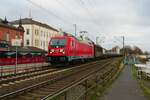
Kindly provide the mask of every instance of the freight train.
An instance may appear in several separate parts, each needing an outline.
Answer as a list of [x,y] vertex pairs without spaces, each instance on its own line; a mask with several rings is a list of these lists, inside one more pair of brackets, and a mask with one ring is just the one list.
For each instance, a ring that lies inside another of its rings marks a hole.
[[[68,63],[76,61],[85,61],[93,59],[102,58],[106,57],[106,55],[103,54],[103,48],[101,46],[97,45],[96,45],[91,41],[88,39],[85,40],[81,39],[80,40],[75,37],[71,35],[72,36],[68,35],[64,35],[66,36],[62,36],[52,37],[49,43],[48,50],[47,61],[51,63],[52,64],[64,63]],[[107,55],[108,58],[109,57],[113,55]]]

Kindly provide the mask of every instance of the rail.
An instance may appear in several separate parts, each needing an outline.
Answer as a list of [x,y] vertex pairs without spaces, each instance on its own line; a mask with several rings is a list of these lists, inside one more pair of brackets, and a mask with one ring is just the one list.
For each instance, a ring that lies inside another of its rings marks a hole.
[[68,90],[72,88],[73,87],[74,87],[88,79],[90,78],[88,77],[90,77],[94,74],[99,71],[107,65],[108,65],[112,62],[107,62],[109,63],[106,63],[103,65],[102,66],[99,70],[89,73],[86,75],[84,75],[86,76],[82,78],[77,82],[75,84],[73,83],[68,86],[65,86],[68,88],[65,88],[53,94],[50,94],[40,100],[44,100],[49,99],[49,100],[55,97]]
[[50,66],[50,64],[46,63],[32,63],[28,64],[18,64],[17,68],[15,65],[12,65],[0,66],[0,78],[7,77],[7,76],[11,76],[23,73],[35,71],[39,70],[46,66]]
[[[80,72],[81,76],[84,75],[86,75],[84,78],[80,79],[80,81],[86,79],[86,77],[90,75],[91,74],[93,73],[88,72],[90,71],[89,69],[93,70],[92,69],[94,68],[88,66],[94,66],[92,65],[97,64],[98,61],[94,61],[96,62],[93,62],[76,67],[72,68],[71,68],[67,70],[68,73],[65,72],[67,71],[59,72],[61,73],[57,73],[49,80],[48,80],[35,84],[31,86],[26,87],[22,89],[16,90],[18,91],[13,92],[0,96],[0,99],[2,99],[15,96],[22,93],[22,94],[26,92],[27,91],[29,91],[40,88],[41,87],[48,85],[46,84],[51,84],[58,81],[63,80],[66,78],[70,78],[68,77],[75,75],[73,76],[78,75],[76,74]],[[84,70],[86,72],[87,69],[88,74],[83,73]],[[73,86],[77,84],[72,83],[72,87]],[[52,95],[49,94],[47,97],[44,98],[46,98]],[[106,66],[105,63],[104,65]],[[103,68],[102,66],[101,68]],[[93,74],[94,72],[95,72],[94,70]],[[103,62],[104,64],[104,61]]]

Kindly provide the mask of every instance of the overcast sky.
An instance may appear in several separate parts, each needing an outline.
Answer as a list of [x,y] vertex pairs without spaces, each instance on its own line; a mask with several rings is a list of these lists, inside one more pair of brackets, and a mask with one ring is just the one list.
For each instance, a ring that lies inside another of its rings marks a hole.
[[30,17],[30,14],[33,19],[34,19],[41,22],[49,24],[49,25],[57,28],[61,28],[63,30],[71,33],[74,34],[74,28],[73,24],[77,24],[77,28],[78,34],[79,36],[79,31],[88,31],[85,35],[89,37],[94,41],[95,41],[96,37],[99,37],[99,43],[105,47],[110,48],[116,45],[122,46],[122,40],[121,36],[125,36],[125,40],[126,45],[136,45],[143,49],[144,50],[150,51],[150,45],[149,47],[150,41],[149,42],[150,36],[150,4],[150,0],[1,0],[0,7],[0,18],[4,18],[6,15],[9,21],[15,20],[20,18]]

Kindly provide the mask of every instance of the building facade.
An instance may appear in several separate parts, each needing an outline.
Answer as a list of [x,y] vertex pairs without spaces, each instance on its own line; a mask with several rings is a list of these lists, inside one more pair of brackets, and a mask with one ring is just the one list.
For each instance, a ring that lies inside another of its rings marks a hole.
[[120,47],[118,46],[116,46],[112,48],[112,53],[115,54],[120,54]]
[[[24,36],[24,46],[31,46],[46,50],[47,52],[48,48],[48,45],[49,41],[51,38],[51,37],[60,35],[58,31],[59,30],[57,30],[54,28],[46,24],[36,21],[31,18],[23,18],[25,19],[21,19],[22,23],[22,27],[23,26],[25,31]],[[13,21],[12,24],[16,26],[20,25],[19,24],[19,20],[15,20],[17,21]]]
[[22,28],[20,20],[19,23],[18,27],[13,26],[8,22],[6,18],[5,19],[5,20],[0,19],[0,41],[6,41],[11,47],[13,39],[17,39],[21,40],[21,45],[23,46],[24,31],[23,26]]

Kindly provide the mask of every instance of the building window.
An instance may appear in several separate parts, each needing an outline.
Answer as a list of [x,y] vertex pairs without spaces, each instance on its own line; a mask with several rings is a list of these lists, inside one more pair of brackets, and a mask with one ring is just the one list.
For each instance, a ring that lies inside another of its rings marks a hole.
[[45,42],[43,40],[43,48],[45,48]]
[[39,31],[35,29],[35,35],[38,36],[39,35]]
[[39,30],[37,30],[37,35],[39,35]]
[[42,38],[43,31],[41,31],[41,36]]
[[28,39],[27,41],[26,39],[26,45],[29,45],[30,44]]
[[39,41],[37,40],[35,40],[35,46],[38,47],[39,43]]
[[15,38],[18,39],[18,35],[17,34]]
[[26,34],[29,35],[29,31],[31,30],[27,29],[26,32],[27,30]]
[[44,39],[45,37],[45,31],[44,33]]
[[49,37],[52,37],[52,35],[53,34],[49,33]]
[[35,35],[37,35],[37,31],[35,29]]
[[41,48],[42,46],[42,40],[41,42]]
[[5,32],[6,36],[6,41],[9,41],[9,35],[10,35],[8,31],[6,34]]

